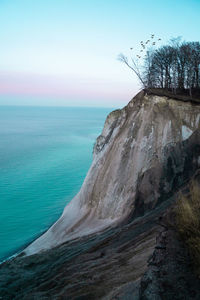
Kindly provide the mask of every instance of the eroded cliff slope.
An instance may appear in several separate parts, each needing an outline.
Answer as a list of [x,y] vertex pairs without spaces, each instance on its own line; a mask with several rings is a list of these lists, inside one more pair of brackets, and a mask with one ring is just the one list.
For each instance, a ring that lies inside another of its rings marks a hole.
[[[48,231],[25,250],[26,256],[31,254],[54,247],[70,239],[98,231],[112,224],[115,225],[131,215],[136,216],[152,208],[175,188],[182,184],[196,169],[199,162],[192,150],[187,148],[187,140],[192,134],[196,135],[200,125],[200,106],[188,102],[186,103],[165,97],[145,94],[143,90],[127,104],[122,110],[117,110],[110,113],[107,118],[101,135],[97,139],[94,149],[94,157],[93,162],[81,189],[75,198],[66,207],[61,217]],[[186,149],[192,154],[185,153]]]
[[[116,299],[181,299],[185,295],[190,299],[199,299],[200,292],[197,288],[199,283],[192,273],[186,250],[178,240],[176,234],[173,229],[168,230],[165,220],[176,199],[176,194],[197,174],[200,167],[200,105],[189,102],[184,102],[162,96],[150,95],[142,91],[130,101],[128,105],[121,110],[114,111],[107,117],[102,134],[98,137],[94,150],[94,157],[93,162],[81,189],[77,195],[65,209],[61,217],[45,234],[35,241],[18,257],[0,266],[0,295],[7,299]],[[182,290],[180,296],[176,292],[176,284],[182,285]],[[190,288],[185,287],[184,282],[189,282]],[[176,267],[183,263],[183,267],[178,268],[176,273]],[[171,242],[178,246],[172,248]],[[160,273],[164,280],[160,280]],[[171,278],[170,272],[174,273]]]

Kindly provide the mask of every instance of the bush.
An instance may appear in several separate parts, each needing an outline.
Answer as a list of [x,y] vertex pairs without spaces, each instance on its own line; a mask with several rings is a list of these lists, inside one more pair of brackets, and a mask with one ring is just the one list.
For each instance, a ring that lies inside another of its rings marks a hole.
[[198,276],[200,276],[200,188],[197,182],[192,182],[189,188],[189,192],[188,196],[181,194],[177,202],[177,205],[175,210],[176,216],[176,226],[181,238],[186,245],[189,251],[191,258],[193,262],[194,268]]

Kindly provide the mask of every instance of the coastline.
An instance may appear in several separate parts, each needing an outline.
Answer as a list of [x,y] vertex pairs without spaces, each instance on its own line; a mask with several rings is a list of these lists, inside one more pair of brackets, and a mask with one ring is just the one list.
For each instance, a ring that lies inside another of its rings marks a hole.
[[[3,170],[0,188],[3,193],[1,200],[3,207],[1,214],[2,227],[1,236],[2,247],[1,248],[0,263],[9,259],[17,253],[19,253],[36,239],[45,233],[56,221],[61,215],[66,204],[71,201],[80,188],[88,170],[92,162],[92,151],[96,138],[101,132],[105,118],[110,108],[95,109],[69,108],[56,110],[45,108],[41,112],[38,107],[34,108],[34,112],[29,108],[20,107],[17,114],[11,107],[12,113],[3,111],[1,121],[3,124],[2,128],[7,128],[11,134],[10,139],[16,140],[17,149],[10,147],[12,151],[7,151],[6,145],[9,144],[9,139],[1,143],[6,146],[1,150],[1,159]],[[43,125],[42,129],[36,125],[36,119]],[[26,115],[29,115],[33,121],[27,123]],[[21,131],[21,127],[29,128],[29,131]],[[8,119],[10,126],[6,127],[5,119]],[[32,229],[29,229],[29,224],[31,224]],[[72,116],[73,122],[68,116]],[[14,121],[10,122],[11,116]],[[7,162],[8,157],[10,159],[8,164]],[[13,132],[18,132],[15,136]],[[78,124],[76,118],[78,117]],[[76,157],[80,158],[78,161]]]
[[22,253],[24,249],[34,242],[34,241],[47,232],[52,225],[56,222],[56,220],[52,222],[51,225],[48,226],[48,228],[35,235],[30,241],[25,243],[21,246],[17,248],[13,254],[9,254],[8,257],[1,259],[0,260],[0,265],[1,265],[5,262],[9,261],[11,259],[16,257]]

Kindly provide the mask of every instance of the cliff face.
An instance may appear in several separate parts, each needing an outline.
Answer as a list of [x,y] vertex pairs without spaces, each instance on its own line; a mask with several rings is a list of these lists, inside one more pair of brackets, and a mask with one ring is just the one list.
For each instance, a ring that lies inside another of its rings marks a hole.
[[200,181],[200,109],[199,103],[184,102],[158,95],[149,95],[142,91],[124,108],[113,112],[107,117],[102,133],[97,139],[94,149],[94,157],[93,162],[81,189],[77,195],[65,209],[60,219],[42,236],[25,249],[21,255],[5,263],[0,266],[0,298],[7,299],[50,299],[91,300],[98,299],[111,300],[140,299],[144,300],[161,299],[200,299],[200,283],[193,273],[187,250],[183,244],[179,241],[174,224],[174,218],[170,217],[177,194],[183,188],[187,189],[187,184],[192,179]]
[[93,162],[80,191],[65,209],[60,219],[42,236],[25,249],[25,254],[30,255],[56,246],[68,240],[98,231],[109,226],[118,224],[126,219],[137,217],[152,209],[167,198],[193,174],[200,164],[199,151],[196,141],[199,140],[200,108],[199,104],[186,103],[165,97],[146,94],[142,91],[121,110],[117,110],[110,113],[107,118],[101,135],[97,139],[94,149],[94,155]]

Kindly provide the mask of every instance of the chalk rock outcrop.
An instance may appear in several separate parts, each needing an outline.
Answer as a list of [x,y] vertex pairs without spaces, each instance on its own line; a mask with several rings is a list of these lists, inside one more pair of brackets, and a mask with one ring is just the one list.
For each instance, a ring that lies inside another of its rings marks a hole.
[[106,119],[102,133],[97,139],[94,149],[94,155],[92,164],[80,191],[65,208],[61,217],[49,230],[24,250],[25,255],[31,255],[57,246],[68,240],[87,235],[101,230],[109,226],[114,226],[126,220],[134,219],[153,209],[159,204],[169,197],[171,192],[177,189],[192,176],[195,171],[200,165],[200,105],[189,102],[182,102],[162,96],[150,95],[141,90],[123,109],[111,112]]
[[200,184],[200,106],[198,102],[182,101],[147,91],[142,91],[130,101],[128,105],[121,110],[117,110],[108,115],[102,133],[97,139],[94,149],[94,158],[91,167],[80,191],[74,199],[66,207],[60,219],[43,235],[23,251],[20,255],[0,265],[0,298],[7,300],[56,299],[78,300],[83,299],[119,300],[130,299],[138,300],[167,299],[200,299],[200,282],[193,272],[190,258],[187,249],[177,236],[173,206],[176,202],[177,194],[182,190],[188,190],[188,184],[194,180]]

